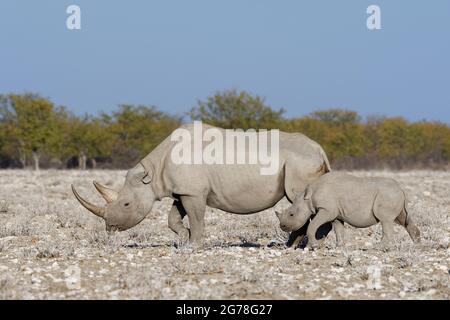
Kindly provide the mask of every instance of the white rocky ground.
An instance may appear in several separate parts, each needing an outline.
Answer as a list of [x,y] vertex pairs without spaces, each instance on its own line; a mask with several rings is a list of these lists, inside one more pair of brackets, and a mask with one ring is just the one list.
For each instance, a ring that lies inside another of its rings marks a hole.
[[[376,175],[396,178],[406,190],[410,200],[409,205],[423,236],[422,244],[414,246],[403,228],[397,226],[397,245],[390,251],[384,252],[376,247],[382,235],[380,226],[357,230],[347,226],[347,248],[336,249],[333,235],[328,236],[325,247],[315,251],[285,249],[282,245],[268,245],[284,241],[286,234],[279,230],[273,209],[249,216],[239,216],[208,209],[205,248],[194,251],[188,248],[176,248],[176,236],[167,228],[167,217],[171,202],[167,200],[157,204],[151,214],[138,226],[129,231],[108,235],[101,220],[88,212],[77,203],[70,190],[70,183],[77,184],[79,192],[97,203],[101,203],[91,183],[92,178],[118,188],[123,181],[124,171],[42,171],[38,173],[27,171],[0,171],[0,299],[122,299],[241,299],[446,299],[450,299],[450,173],[425,171],[401,172],[354,172],[360,176]],[[278,206],[286,206],[288,202],[282,201]]]

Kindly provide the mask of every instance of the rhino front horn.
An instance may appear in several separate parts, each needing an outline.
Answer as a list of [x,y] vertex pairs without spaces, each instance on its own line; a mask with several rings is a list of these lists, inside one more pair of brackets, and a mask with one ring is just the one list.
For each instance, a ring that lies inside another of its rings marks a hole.
[[80,203],[81,205],[94,214],[102,218],[104,218],[105,210],[105,208],[96,206],[85,200],[78,194],[74,186],[72,185],[71,184],[72,191],[75,196]]
[[94,186],[106,201],[108,203],[110,203],[117,200],[118,196],[118,192],[101,184],[95,181],[93,181]]

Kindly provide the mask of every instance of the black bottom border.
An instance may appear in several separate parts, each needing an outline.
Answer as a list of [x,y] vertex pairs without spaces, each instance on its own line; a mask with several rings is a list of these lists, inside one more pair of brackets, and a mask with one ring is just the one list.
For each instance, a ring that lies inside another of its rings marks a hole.
[[334,300],[328,301],[308,300],[170,300],[136,301],[96,301],[65,300],[61,301],[0,301],[0,310],[6,314],[13,314],[16,318],[23,312],[61,319],[67,316],[84,318],[98,312],[102,317],[118,317],[124,319],[129,319],[133,316],[139,315],[139,319],[170,318],[188,319],[263,318],[272,319],[287,315],[291,318],[296,317],[302,318],[310,313],[316,319],[330,316],[338,317],[363,319],[367,317],[376,317],[380,319],[391,318],[397,314],[403,319],[413,316],[418,316],[422,313],[429,318],[431,314],[438,315],[441,311],[443,316],[448,312],[450,305],[450,300],[433,301],[399,300]]

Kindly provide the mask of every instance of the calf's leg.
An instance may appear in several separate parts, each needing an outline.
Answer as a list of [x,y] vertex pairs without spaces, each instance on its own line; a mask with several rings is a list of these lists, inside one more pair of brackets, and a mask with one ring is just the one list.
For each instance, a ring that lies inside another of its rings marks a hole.
[[382,240],[381,242],[383,246],[387,248],[390,247],[394,239],[394,221],[388,220],[383,220],[385,221],[381,221],[383,235],[382,236]]
[[404,227],[405,227],[413,242],[417,243],[420,242],[420,232],[419,230],[410,217],[405,207],[395,221],[396,222]]
[[293,231],[289,234],[289,238],[286,244],[287,247],[293,247],[294,249],[299,246],[305,237],[307,228],[308,228],[309,222],[306,222],[304,226],[303,226],[299,229],[295,231]]
[[[289,238],[286,244],[287,247],[291,247],[296,248],[299,246],[302,248],[306,245],[302,245],[302,243],[306,236],[307,229],[309,225],[310,221],[307,221],[304,226],[303,226],[299,229],[290,233]],[[325,224],[319,227],[316,233],[316,238],[318,246],[320,246],[322,242],[326,239],[327,234],[332,230],[332,224],[330,223],[325,223]],[[309,241],[309,237],[308,240],[306,241]]]
[[373,209],[373,213],[375,217],[379,220],[382,226],[382,238],[381,245],[383,249],[388,249],[392,243],[394,239],[394,221],[397,219],[398,213],[402,211],[404,203],[398,194],[397,195],[394,193],[400,193],[396,190],[390,193],[385,190],[380,190],[377,194],[374,200]]
[[343,222],[339,221],[340,220],[336,220],[332,222],[333,228],[336,238],[336,244],[338,247],[344,245],[344,235],[345,231],[344,227]]
[[319,227],[336,219],[338,215],[337,213],[323,209],[320,209],[319,211],[310,223],[307,230],[308,242],[308,247],[315,248],[319,246],[323,241],[318,241],[316,238],[316,233],[319,228]]
[[406,229],[411,238],[414,243],[419,243],[420,241],[420,232],[418,228],[414,223],[410,221],[406,226]]

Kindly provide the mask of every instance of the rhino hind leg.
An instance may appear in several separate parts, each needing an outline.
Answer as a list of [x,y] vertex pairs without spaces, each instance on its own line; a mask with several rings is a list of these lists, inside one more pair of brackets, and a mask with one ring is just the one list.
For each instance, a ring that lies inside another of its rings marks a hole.
[[382,221],[381,220],[382,230],[382,239],[381,243],[382,245],[385,249],[389,249],[391,246],[393,242],[394,238],[394,221],[386,220]]
[[181,244],[188,242],[189,238],[189,229],[185,227],[182,220],[186,214],[186,212],[180,201],[175,200],[169,213],[168,224],[169,228],[179,236]]
[[344,244],[345,229],[344,228],[343,222],[342,222],[338,220],[334,220],[332,224],[333,228],[336,238],[336,246],[343,246]]
[[414,243],[419,243],[420,241],[420,232],[418,228],[414,223],[407,213],[406,209],[404,209],[396,219],[395,221],[406,229],[409,235]]
[[420,242],[420,232],[418,228],[414,223],[411,222],[407,224],[406,229],[411,238],[413,242],[418,243]]
[[388,193],[388,190],[384,190],[377,194],[374,200],[373,207],[373,214],[376,219],[381,223],[382,229],[382,233],[381,248],[386,250],[391,248],[394,238],[394,223],[397,222],[398,223],[402,218],[395,214],[403,209],[403,202],[400,202],[400,199],[393,197],[394,192]]

